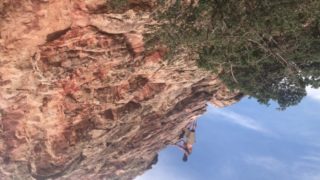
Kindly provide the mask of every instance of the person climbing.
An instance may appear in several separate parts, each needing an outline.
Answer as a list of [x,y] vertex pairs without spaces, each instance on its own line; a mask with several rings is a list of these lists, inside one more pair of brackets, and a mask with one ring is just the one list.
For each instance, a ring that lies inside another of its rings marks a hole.
[[[176,144],[176,146],[184,152],[183,159],[182,159],[185,163],[188,159],[188,157],[192,152],[193,145],[195,142],[195,131],[197,124],[197,122],[195,121],[193,121],[189,123],[186,128],[185,127],[179,137],[180,139]],[[182,144],[179,143],[183,142],[182,143]]]

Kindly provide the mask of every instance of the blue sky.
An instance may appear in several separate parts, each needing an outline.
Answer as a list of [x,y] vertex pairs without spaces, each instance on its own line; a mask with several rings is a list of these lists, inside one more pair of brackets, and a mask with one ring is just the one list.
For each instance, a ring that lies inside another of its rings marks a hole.
[[221,109],[217,109],[209,105],[206,113],[199,118],[196,136],[196,142],[192,154],[187,162],[182,162],[182,152],[174,146],[170,146],[159,153],[159,162],[150,170],[141,176],[137,177],[136,180],[197,180],[201,179],[224,180],[282,180],[286,179],[295,180],[320,180],[320,90],[308,88],[308,94],[298,106],[291,107],[284,111],[280,111],[276,110],[276,104],[272,103],[267,107],[256,102],[256,100],[247,98],[232,106]]

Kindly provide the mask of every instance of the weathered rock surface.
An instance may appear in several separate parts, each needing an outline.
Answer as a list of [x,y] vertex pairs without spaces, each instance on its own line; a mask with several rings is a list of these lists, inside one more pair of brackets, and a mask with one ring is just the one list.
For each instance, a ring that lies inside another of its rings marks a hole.
[[[238,101],[240,97],[239,93],[231,93],[216,76],[197,68],[195,62],[181,55],[173,62],[169,63],[163,59],[166,49],[162,47],[146,52],[143,41],[143,33],[147,31],[145,25],[154,23],[147,12],[129,10],[121,14],[93,14],[94,10],[102,5],[104,1],[95,0],[69,1],[54,0],[50,1],[4,1],[0,3],[1,14],[0,27],[0,116],[1,122],[0,155],[0,179],[132,179],[150,167],[155,160],[157,152],[177,140],[177,136],[183,127],[205,111],[206,103],[210,101],[218,107],[226,106]],[[132,1],[136,5],[141,1]]]

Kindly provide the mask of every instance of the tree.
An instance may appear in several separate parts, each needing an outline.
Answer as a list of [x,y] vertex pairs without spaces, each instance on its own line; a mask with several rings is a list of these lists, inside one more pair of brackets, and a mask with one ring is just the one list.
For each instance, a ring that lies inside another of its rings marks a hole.
[[[161,41],[168,44],[175,43],[171,47],[174,52],[176,47],[190,48],[199,54],[198,65],[211,71],[223,70],[222,80],[232,89],[237,89],[250,96],[255,98],[260,102],[266,104],[271,100],[277,101],[281,109],[298,104],[306,94],[305,88],[309,85],[316,88],[320,86],[320,1],[309,0],[200,0],[197,7],[183,7],[178,0],[173,7],[160,16],[168,22],[165,26],[170,27],[170,31],[161,30],[170,34],[170,41]],[[162,39],[169,37],[164,35]]]

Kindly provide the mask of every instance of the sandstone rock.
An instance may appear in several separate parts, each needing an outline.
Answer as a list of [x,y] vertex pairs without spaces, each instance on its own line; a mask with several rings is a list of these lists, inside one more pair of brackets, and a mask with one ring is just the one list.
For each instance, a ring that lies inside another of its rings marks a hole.
[[187,124],[205,111],[206,103],[210,101],[220,107],[231,104],[239,100],[239,93],[231,93],[216,76],[197,68],[195,62],[181,58],[170,64],[163,59],[166,50],[160,48],[148,53],[144,52],[143,34],[146,24],[152,21],[145,18],[149,14],[139,15],[130,10],[124,14],[92,14],[88,12],[99,6],[99,1],[54,1],[22,1],[18,3],[8,1],[5,5],[8,9],[1,15],[5,18],[0,20],[1,33],[0,60],[0,114],[1,122],[0,155],[0,179],[132,179],[146,170],[155,162],[157,152],[177,140],[177,135]]

